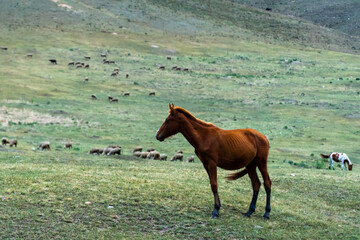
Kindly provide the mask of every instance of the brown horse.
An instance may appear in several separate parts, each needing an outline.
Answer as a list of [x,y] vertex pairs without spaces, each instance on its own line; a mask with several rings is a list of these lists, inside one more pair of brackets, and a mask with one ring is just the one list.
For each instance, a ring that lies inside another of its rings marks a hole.
[[214,208],[211,217],[216,219],[219,215],[219,210],[221,205],[218,193],[217,176],[217,167],[229,170],[235,170],[246,167],[242,171],[234,173],[226,178],[230,180],[235,180],[247,174],[248,174],[252,182],[253,194],[252,200],[249,209],[245,214],[248,218],[255,210],[259,189],[261,184],[256,171],[257,166],[263,176],[266,193],[266,205],[264,218],[269,219],[269,215],[271,210],[270,204],[271,182],[267,169],[267,161],[269,149],[269,142],[265,136],[253,129],[246,129],[224,130],[210,123],[205,122],[196,118],[188,111],[180,107],[175,107],[169,104],[169,115],[156,134],[157,140],[163,141],[167,138],[180,132],[195,149],[195,153],[201,161],[209,177],[212,191],[214,196]]

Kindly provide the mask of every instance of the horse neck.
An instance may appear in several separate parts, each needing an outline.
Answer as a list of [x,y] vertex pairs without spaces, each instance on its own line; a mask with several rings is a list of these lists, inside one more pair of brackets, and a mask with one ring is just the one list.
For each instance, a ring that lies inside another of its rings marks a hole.
[[208,128],[199,122],[193,119],[190,119],[185,116],[184,117],[185,121],[181,124],[181,127],[180,131],[182,134],[192,146],[196,149],[197,149],[202,141],[206,135],[207,130],[208,132]]

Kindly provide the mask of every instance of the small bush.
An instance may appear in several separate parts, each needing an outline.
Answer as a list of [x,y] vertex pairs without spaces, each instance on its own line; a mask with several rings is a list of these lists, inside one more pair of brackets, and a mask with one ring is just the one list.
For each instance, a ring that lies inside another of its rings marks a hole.
[[323,169],[325,164],[324,161],[322,161],[316,160],[316,161],[315,165],[316,169]]

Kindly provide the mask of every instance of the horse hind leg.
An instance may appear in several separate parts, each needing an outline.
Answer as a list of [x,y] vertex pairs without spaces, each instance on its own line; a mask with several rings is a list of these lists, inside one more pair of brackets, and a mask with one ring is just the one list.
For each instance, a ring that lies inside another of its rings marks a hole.
[[271,194],[271,181],[268,173],[266,161],[265,164],[260,164],[258,167],[262,175],[264,181],[264,185],[266,193],[266,201],[265,214],[262,216],[266,219],[269,219],[270,217],[271,206],[270,202]]
[[249,209],[244,215],[248,217],[250,217],[253,212],[255,212],[257,199],[258,197],[259,190],[261,185],[260,181],[256,172],[256,165],[252,163],[248,166],[245,168],[248,170],[248,174],[250,178],[252,185],[253,191],[253,195],[252,200],[250,204]]

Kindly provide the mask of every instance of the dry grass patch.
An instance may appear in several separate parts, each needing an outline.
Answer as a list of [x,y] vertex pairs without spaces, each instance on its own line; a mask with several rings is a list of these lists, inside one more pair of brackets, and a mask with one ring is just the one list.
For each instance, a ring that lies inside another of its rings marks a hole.
[[52,115],[37,112],[27,109],[7,108],[6,106],[2,106],[0,109],[0,120],[1,126],[5,127],[9,125],[9,122],[19,123],[19,122],[27,124],[31,123],[46,124],[51,124],[49,123],[57,124],[63,126],[72,126],[74,125],[74,121],[72,119],[61,116],[50,116]]

